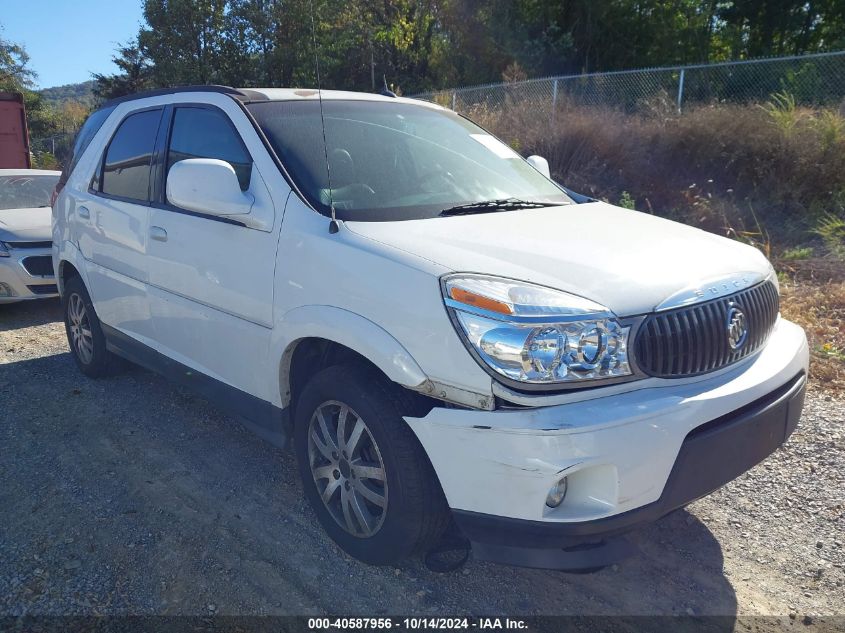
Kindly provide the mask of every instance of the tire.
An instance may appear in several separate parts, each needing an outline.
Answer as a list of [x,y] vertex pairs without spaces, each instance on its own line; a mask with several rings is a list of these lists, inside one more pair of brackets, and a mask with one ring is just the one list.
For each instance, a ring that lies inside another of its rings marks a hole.
[[[437,542],[449,524],[450,513],[435,473],[421,445],[401,416],[409,410],[408,395],[372,368],[360,364],[333,366],[321,371],[308,382],[299,397],[295,414],[294,444],[304,491],[322,526],[331,538],[347,553],[357,559],[372,565],[392,564],[412,555],[426,551]],[[338,422],[344,407],[343,443],[338,438]],[[324,433],[317,411],[322,414],[329,434]],[[323,502],[322,493],[329,494],[329,504]],[[342,450],[351,448],[345,459]],[[331,436],[333,444],[324,440]],[[355,512],[356,503],[361,512]]]
[[79,276],[70,278],[64,285],[64,292],[62,296],[62,307],[69,348],[78,367],[83,374],[90,377],[101,377],[113,373],[115,365],[115,357],[107,350],[105,337],[88,292]]

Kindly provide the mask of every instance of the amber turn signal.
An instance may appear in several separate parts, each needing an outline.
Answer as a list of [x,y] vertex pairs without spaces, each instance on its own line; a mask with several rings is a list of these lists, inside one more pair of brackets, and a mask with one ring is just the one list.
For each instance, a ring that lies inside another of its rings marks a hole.
[[506,303],[456,287],[451,287],[450,294],[452,299],[461,303],[497,313],[509,315],[513,314],[513,310],[512,306]]

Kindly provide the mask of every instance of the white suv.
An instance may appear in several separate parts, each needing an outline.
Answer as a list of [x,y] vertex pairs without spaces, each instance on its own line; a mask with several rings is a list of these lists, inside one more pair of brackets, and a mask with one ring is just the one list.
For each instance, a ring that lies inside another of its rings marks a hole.
[[526,160],[472,122],[437,105],[388,96],[309,90],[192,87],[141,94],[106,104],[91,116],[79,136],[54,209],[53,250],[72,353],[85,375],[102,376],[117,354],[178,380],[239,415],[262,436],[281,445],[291,437],[306,495],[325,530],[347,553],[371,564],[385,564],[437,546],[445,533],[463,535],[479,559],[546,568],[580,569],[604,566],[629,552],[623,533],[709,493],[764,459],[786,440],[801,417],[809,351],[803,330],[778,316],[778,280],[766,259],[754,248],[663,219],[578,196],[552,181],[542,158]]

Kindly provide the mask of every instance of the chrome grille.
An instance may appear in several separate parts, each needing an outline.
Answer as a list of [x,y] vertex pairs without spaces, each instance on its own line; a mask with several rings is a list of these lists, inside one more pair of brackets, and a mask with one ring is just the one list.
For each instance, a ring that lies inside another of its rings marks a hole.
[[[651,376],[666,378],[673,378],[697,375],[723,368],[751,354],[763,345],[772,331],[779,311],[779,298],[774,283],[767,281],[740,292],[707,302],[649,315],[640,326],[635,344],[636,361],[642,371]],[[736,307],[744,314],[748,335],[738,348],[732,349],[729,343],[729,312]]]

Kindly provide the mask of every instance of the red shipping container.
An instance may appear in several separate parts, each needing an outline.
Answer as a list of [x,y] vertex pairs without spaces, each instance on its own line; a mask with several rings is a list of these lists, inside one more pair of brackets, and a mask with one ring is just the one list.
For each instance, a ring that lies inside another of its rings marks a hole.
[[0,168],[31,168],[29,141],[23,99],[23,95],[19,93],[8,93],[0,92]]

